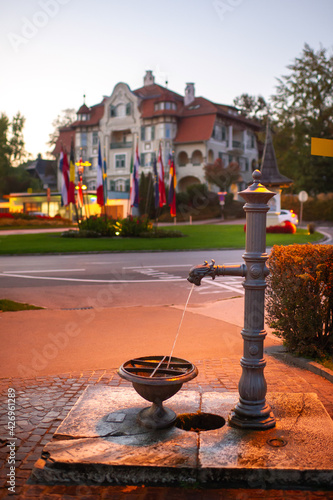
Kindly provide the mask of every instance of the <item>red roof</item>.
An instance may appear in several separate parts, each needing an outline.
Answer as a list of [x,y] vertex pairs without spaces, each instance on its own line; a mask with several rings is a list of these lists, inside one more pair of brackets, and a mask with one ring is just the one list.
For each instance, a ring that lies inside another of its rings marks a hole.
[[[133,93],[142,99],[140,110],[142,118],[147,118],[155,116],[168,115],[178,116],[182,110],[183,104],[183,97],[175,92],[171,91],[166,88],[156,84],[146,86],[142,87],[133,91]],[[162,101],[175,102],[177,106],[177,110],[155,110],[155,103],[162,102]]]
[[[104,101],[102,101],[102,102],[89,108],[86,107],[88,111],[86,112],[82,112],[82,115],[83,114],[89,114],[91,119],[87,120],[77,120],[71,124],[72,127],[94,125],[98,125],[104,113]],[[81,113],[80,109],[81,110],[85,105],[84,105],[80,107],[79,113]]]
[[182,143],[199,142],[207,140],[211,138],[216,117],[215,113],[207,115],[191,116],[182,118],[179,123],[177,133],[173,143]]

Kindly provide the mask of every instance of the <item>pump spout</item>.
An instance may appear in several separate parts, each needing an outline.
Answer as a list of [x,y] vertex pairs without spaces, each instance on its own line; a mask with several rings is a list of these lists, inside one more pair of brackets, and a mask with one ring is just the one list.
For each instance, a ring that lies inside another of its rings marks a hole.
[[215,260],[212,259],[211,264],[204,260],[204,264],[195,266],[191,269],[189,275],[187,279],[190,283],[194,283],[195,285],[200,286],[201,284],[201,280],[205,277],[210,275],[214,280],[216,276],[227,276],[225,275],[234,276],[238,276],[245,277],[247,269],[245,264],[229,266],[223,266],[215,265]]

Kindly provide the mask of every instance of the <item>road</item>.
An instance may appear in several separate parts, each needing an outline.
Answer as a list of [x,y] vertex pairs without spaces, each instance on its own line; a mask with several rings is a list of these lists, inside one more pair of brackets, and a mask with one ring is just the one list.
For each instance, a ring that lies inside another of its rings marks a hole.
[[[8,299],[25,302],[50,309],[68,309],[94,307],[147,306],[185,304],[191,285],[186,279],[192,266],[214,258],[217,264],[242,264],[243,250],[227,250],[223,251],[215,251],[136,253],[35,256],[4,256],[0,258],[0,274],[1,296]],[[195,287],[191,299],[191,303],[199,304],[243,295],[242,278],[234,277],[221,277],[214,281],[210,279],[204,280],[200,287]]]

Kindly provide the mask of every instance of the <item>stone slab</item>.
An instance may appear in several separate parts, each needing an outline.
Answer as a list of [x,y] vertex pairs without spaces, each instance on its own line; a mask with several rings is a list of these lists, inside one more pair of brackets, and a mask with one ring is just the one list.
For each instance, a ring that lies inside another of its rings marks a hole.
[[[196,432],[183,430],[173,427],[163,430],[147,430],[136,422],[137,414],[147,403],[131,388],[113,388],[106,386],[88,387],[56,432],[52,441],[46,445],[32,472],[32,481],[51,484],[166,484],[170,485],[191,484],[264,488],[269,487],[312,487],[333,488],[333,423],[316,394],[297,394],[269,393],[266,398],[273,410],[277,420],[276,428],[264,431],[251,431],[232,428],[227,424],[220,429]],[[195,391],[182,390],[164,404],[177,413],[194,413],[199,411],[219,415],[226,419],[238,400],[238,394],[212,392],[201,394]],[[285,444],[281,448],[269,445],[268,440],[273,440],[273,444]]]

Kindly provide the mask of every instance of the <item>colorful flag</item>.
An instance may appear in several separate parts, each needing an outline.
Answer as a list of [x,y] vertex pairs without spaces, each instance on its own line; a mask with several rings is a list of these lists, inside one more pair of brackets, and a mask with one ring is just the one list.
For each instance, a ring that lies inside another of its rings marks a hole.
[[97,202],[100,206],[104,206],[104,191],[103,172],[103,167],[101,153],[100,141],[99,143],[98,156],[97,177]]
[[138,207],[139,205],[139,169],[140,163],[138,151],[138,146],[137,144],[136,149],[135,159],[134,161],[132,177],[132,184],[131,182],[132,187],[130,193],[131,208],[132,207]]
[[61,150],[60,159],[60,169],[62,172],[61,193],[61,202],[62,206],[68,206],[69,202],[68,203],[69,183],[69,167],[67,155],[66,151]]
[[107,203],[108,198],[107,181],[107,169],[106,158],[104,154],[103,169],[103,180],[104,198],[104,205],[108,204]]
[[[81,174],[79,169],[79,177],[78,188],[77,205],[82,208],[84,205],[83,193],[82,186],[82,172]],[[83,162],[82,157],[80,157],[80,159],[78,163],[82,164]]]
[[159,206],[162,207],[166,204],[166,196],[164,178],[164,168],[162,159],[161,144],[160,142],[159,148],[158,167],[159,187]]
[[73,139],[72,137],[71,144],[70,158],[69,173],[69,184],[68,199],[68,203],[75,203],[75,161],[74,144]]
[[156,157],[155,155],[153,162],[153,166],[154,184],[154,191],[155,205],[155,209],[157,209],[158,208],[160,204],[159,191],[159,178],[157,170],[157,164]]
[[173,155],[170,155],[169,160],[169,188],[168,203],[170,207],[170,213],[172,217],[176,217],[176,184],[177,186],[176,178],[176,174],[174,162],[172,156]]

